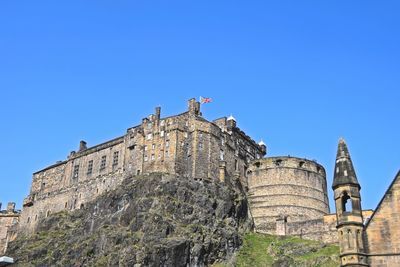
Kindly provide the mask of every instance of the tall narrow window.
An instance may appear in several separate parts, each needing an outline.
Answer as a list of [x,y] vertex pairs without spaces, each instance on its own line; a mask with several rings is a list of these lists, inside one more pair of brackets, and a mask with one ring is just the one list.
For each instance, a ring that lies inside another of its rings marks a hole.
[[90,160],[88,163],[87,175],[91,175],[93,170],[93,160]]
[[118,165],[119,157],[119,151],[115,151],[113,155],[113,167],[114,167]]
[[238,161],[239,160],[235,159],[235,171],[239,170],[238,169]]
[[100,171],[101,171],[105,170],[106,166],[106,156],[102,156],[101,158]]
[[78,179],[79,173],[79,165],[75,165],[73,171],[73,178],[74,180]]
[[350,197],[349,197],[347,192],[345,192],[342,198],[342,206],[343,212],[352,212],[352,201]]

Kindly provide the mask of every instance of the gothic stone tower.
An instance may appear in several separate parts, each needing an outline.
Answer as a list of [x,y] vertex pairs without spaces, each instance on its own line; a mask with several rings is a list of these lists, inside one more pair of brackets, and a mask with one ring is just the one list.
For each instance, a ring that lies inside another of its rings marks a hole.
[[334,192],[337,220],[337,228],[339,236],[340,252],[341,266],[368,266],[363,241],[363,235],[364,229],[361,205],[360,188],[347,146],[344,140],[340,139],[338,146],[333,183],[332,187]]

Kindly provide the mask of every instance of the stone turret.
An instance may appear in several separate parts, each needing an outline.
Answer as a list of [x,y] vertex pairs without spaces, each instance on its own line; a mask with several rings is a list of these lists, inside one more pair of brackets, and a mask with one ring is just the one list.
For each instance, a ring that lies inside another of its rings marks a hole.
[[360,191],[361,187],[358,182],[351,158],[346,144],[344,139],[340,139],[338,146],[333,183],[332,187],[334,191],[337,221],[337,228],[339,236],[340,252],[341,266],[368,266],[367,262],[367,258],[364,247],[363,236],[364,229],[362,212]]

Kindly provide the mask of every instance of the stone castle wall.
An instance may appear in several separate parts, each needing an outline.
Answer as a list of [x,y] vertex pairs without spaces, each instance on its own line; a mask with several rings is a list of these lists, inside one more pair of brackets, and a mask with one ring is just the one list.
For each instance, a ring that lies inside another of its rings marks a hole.
[[13,240],[15,238],[14,237],[9,230],[13,227],[18,224],[20,213],[20,211],[15,210],[15,203],[9,202],[6,210],[2,210],[2,203],[0,203],[0,256],[4,255],[8,242]]
[[250,207],[257,231],[268,233],[275,234],[277,220],[283,220],[288,223],[300,222],[316,220],[321,220],[325,214],[329,214],[329,205],[327,193],[326,176],[324,168],[315,162],[304,159],[292,157],[271,157],[252,162],[253,163],[249,166],[248,175],[249,193]]
[[211,122],[204,119],[201,115],[199,103],[192,99],[188,102],[188,111],[178,115],[165,118],[160,118],[160,108],[156,108],[155,113],[143,119],[141,124],[128,129],[125,135],[102,144],[87,148],[85,142],[81,141],[79,150],[71,152],[67,159],[34,173],[30,193],[24,201],[20,222],[20,231],[29,233],[34,231],[39,219],[62,210],[71,210],[80,208],[103,192],[117,187],[125,176],[157,172],[168,173],[188,178],[201,179],[218,179],[222,165],[226,177],[238,176],[244,183],[246,179],[246,170],[250,161],[264,156],[266,152],[265,146],[260,146],[236,127],[236,122],[232,119],[222,118]]

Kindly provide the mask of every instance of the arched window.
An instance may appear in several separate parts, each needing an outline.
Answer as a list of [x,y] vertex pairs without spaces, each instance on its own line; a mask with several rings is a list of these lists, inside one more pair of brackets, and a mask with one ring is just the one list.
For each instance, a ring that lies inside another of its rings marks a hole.
[[350,197],[347,192],[344,192],[342,199],[342,206],[343,212],[352,212],[352,201]]

